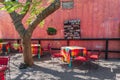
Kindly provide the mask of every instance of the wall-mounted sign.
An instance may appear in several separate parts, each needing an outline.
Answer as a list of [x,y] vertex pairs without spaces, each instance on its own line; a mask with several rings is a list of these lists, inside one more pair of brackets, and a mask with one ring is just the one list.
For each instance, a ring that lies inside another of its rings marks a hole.
[[65,9],[69,9],[73,8],[74,4],[74,2],[72,1],[62,1],[62,8]]
[[80,37],[80,20],[76,19],[78,20],[68,20],[64,21],[64,35],[65,39],[79,39]]

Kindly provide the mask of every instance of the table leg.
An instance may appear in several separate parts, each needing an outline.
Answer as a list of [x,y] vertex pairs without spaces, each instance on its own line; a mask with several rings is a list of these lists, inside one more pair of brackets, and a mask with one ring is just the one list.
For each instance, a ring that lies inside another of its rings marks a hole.
[[10,53],[10,48],[8,48],[8,53]]
[[70,61],[71,62],[67,65],[70,67],[72,67],[72,62]]
[[38,59],[40,59],[40,53],[38,53]]
[[72,67],[72,59],[70,57],[70,63],[67,65],[70,67]]
[[40,47],[38,47],[38,59],[40,59],[40,54],[41,50],[40,52]]

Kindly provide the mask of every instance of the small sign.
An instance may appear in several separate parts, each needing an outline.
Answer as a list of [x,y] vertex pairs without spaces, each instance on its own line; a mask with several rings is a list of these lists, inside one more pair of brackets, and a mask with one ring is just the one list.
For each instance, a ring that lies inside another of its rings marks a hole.
[[64,21],[64,35],[65,39],[79,39],[81,35],[80,34],[80,20],[76,19],[71,19],[73,20],[68,20]]
[[73,8],[73,4],[74,6],[73,1],[62,1],[62,8],[65,9],[69,9]]

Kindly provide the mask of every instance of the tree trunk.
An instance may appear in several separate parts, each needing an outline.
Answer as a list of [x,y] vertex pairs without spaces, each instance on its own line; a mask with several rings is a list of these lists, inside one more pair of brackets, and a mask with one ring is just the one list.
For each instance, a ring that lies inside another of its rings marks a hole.
[[26,36],[26,38],[25,36],[22,40],[23,49],[23,53],[24,63],[28,65],[28,66],[32,66],[33,65],[33,61],[31,49],[31,39],[30,38]]
[[[28,65],[28,66],[32,66],[33,64],[33,60],[31,50],[31,36],[34,30],[41,21],[43,20],[58,9],[60,6],[60,0],[54,0],[54,2],[53,2],[46,8],[36,16],[36,19],[33,19],[31,23],[29,24],[27,29],[25,28],[22,22],[23,19],[27,13],[31,5],[30,3],[27,7],[26,5],[27,9],[26,11],[25,9],[25,14],[19,14],[15,11],[11,12],[10,15],[11,17],[16,30],[21,38],[22,40],[23,51],[24,63]],[[26,0],[25,4],[29,3],[27,2],[32,3],[32,0]],[[4,0],[0,0],[1,2]]]
[[0,0],[0,2],[4,2],[4,0]]

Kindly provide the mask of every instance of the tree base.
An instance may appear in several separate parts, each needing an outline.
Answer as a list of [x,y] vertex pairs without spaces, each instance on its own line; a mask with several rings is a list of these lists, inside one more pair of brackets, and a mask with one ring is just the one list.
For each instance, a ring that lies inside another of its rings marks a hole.
[[29,66],[24,63],[21,63],[19,67],[19,69],[25,69]]

